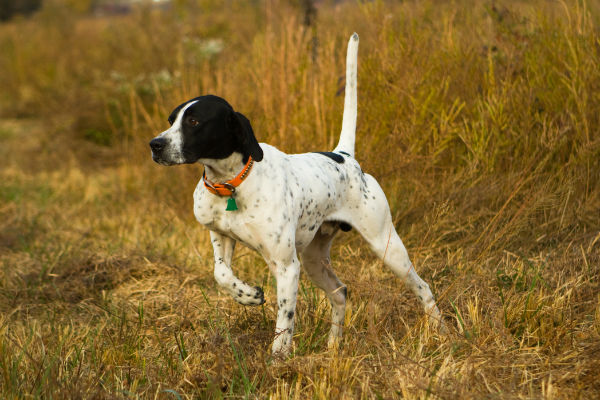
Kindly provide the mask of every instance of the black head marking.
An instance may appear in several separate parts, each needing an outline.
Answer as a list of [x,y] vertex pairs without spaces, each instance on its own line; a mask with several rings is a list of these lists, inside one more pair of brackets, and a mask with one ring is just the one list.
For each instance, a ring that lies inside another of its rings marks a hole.
[[202,158],[215,159],[223,159],[228,157],[236,151],[242,154],[245,163],[250,155],[257,162],[262,160],[263,153],[255,137],[250,123],[246,117],[239,113],[234,111],[230,104],[222,98],[212,95],[207,95],[195,98],[179,106],[171,113],[169,120],[171,124],[175,121],[182,108],[191,102],[195,102],[186,109],[181,118],[182,152],[186,163],[193,163]]
[[235,112],[235,118],[237,121],[237,130],[238,138],[240,142],[244,157],[244,162],[247,161],[248,156],[251,156],[257,162],[261,161],[263,157],[263,152],[256,138],[249,120],[242,114],[238,112]]
[[186,102],[176,107],[171,113],[168,118],[168,121],[171,126],[175,121],[179,112],[188,102]]

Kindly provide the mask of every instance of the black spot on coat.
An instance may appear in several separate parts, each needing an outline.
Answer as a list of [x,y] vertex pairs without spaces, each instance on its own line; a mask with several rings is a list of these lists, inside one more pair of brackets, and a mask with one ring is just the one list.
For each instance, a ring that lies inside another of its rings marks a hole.
[[336,162],[337,163],[344,163],[344,157],[336,153],[332,152],[314,152],[314,153],[323,155],[330,158]]

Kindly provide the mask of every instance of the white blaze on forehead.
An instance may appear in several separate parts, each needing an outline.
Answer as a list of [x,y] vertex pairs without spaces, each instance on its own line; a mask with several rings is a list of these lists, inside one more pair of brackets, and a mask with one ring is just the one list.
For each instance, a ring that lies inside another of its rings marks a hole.
[[185,105],[179,112],[175,120],[170,128],[160,134],[159,137],[164,137],[168,142],[164,151],[164,157],[169,159],[175,162],[182,163],[185,161],[183,155],[183,136],[181,126],[184,113],[187,109],[199,100],[195,100]]
[[176,118],[171,128],[181,129],[181,122],[184,114],[187,109],[194,104],[198,102],[198,99],[194,101],[190,102],[181,109]]

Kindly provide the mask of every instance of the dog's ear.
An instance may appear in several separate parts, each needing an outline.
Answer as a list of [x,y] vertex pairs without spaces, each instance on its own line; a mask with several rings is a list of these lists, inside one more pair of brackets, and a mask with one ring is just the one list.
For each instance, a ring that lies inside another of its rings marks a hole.
[[245,156],[250,155],[257,163],[263,159],[263,152],[255,136],[250,121],[242,114],[235,111],[233,115],[234,123],[234,128],[239,139]]

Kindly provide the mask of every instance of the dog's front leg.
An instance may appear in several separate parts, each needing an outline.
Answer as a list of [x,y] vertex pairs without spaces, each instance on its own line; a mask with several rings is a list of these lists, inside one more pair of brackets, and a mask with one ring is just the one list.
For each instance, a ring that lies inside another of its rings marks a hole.
[[213,247],[215,263],[214,275],[218,284],[224,289],[239,303],[245,305],[260,305],[264,303],[264,295],[263,290],[259,287],[253,287],[242,281],[235,276],[231,268],[231,263],[235,244],[235,240],[215,232],[211,231],[210,234]]
[[292,342],[294,326],[294,320],[299,277],[300,271],[300,263],[295,253],[290,261],[277,261],[269,263],[275,275],[277,283],[277,294],[278,308],[275,337],[272,347],[272,353],[279,357],[284,357],[288,355],[292,347]]

